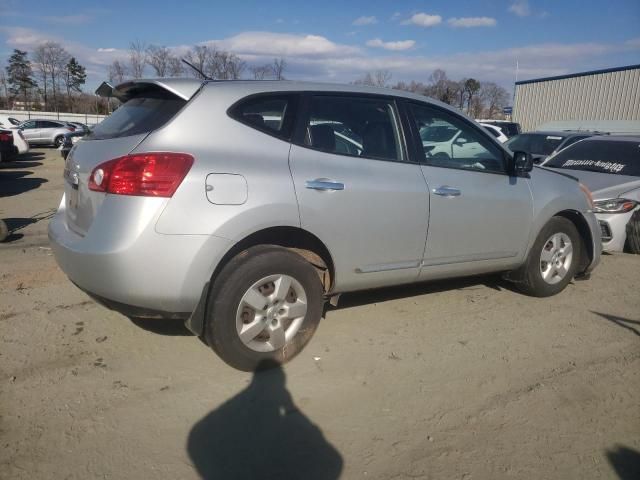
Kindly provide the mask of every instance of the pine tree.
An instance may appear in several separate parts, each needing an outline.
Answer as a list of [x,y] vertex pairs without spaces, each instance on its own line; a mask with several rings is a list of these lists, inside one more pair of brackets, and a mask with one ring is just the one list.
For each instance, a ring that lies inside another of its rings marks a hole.
[[86,81],[86,69],[76,61],[75,57],[71,57],[71,58],[65,67],[64,76],[64,81],[67,92],[68,104],[71,111],[73,111],[72,96],[72,92],[81,92],[81,87]]
[[25,110],[28,106],[28,97],[31,89],[37,86],[33,76],[31,64],[27,57],[27,52],[18,49],[14,49],[13,53],[9,59],[6,69],[7,75],[7,82],[9,85],[9,92],[15,96],[22,95],[24,100]]

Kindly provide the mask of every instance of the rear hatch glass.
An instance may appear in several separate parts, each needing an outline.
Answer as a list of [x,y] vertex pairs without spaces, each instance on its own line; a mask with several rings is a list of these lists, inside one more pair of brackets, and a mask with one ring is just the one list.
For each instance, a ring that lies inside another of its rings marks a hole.
[[67,226],[80,235],[86,234],[105,195],[105,194],[88,190],[88,177],[96,166],[106,161],[114,159],[129,153],[141,143],[148,134],[167,124],[188,101],[156,85],[148,84],[136,89],[119,108],[95,127],[91,133],[73,146],[65,163],[65,194]]

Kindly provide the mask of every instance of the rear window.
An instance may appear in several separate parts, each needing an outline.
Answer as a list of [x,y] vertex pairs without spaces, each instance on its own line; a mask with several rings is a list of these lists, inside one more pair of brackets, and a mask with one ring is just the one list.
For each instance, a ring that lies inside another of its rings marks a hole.
[[547,162],[544,166],[547,167],[591,171],[603,173],[636,176],[640,176],[640,141],[623,141],[591,140],[577,143],[561,151]]
[[95,126],[91,134],[84,138],[98,140],[130,136],[150,132],[159,128],[168,122],[187,102],[165,90],[146,92],[129,100],[101,122]]
[[512,151],[522,151],[537,155],[550,155],[566,137],[565,136],[549,134],[521,134],[509,140],[505,145]]

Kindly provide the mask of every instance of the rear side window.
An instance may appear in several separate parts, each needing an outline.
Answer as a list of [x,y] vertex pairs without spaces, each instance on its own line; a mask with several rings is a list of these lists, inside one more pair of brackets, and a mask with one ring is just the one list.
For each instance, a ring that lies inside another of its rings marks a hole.
[[265,94],[250,97],[241,101],[229,109],[229,115],[233,118],[253,128],[275,136],[289,139],[293,128],[293,119],[295,111],[295,101],[297,97],[293,95],[271,94]]
[[91,134],[84,138],[99,140],[130,136],[150,132],[159,128],[165,124],[186,104],[185,100],[163,90],[144,92],[126,102],[94,128]]
[[315,95],[310,98],[309,115],[306,126],[304,146],[330,153],[396,161],[401,159],[401,153],[398,129],[393,102],[385,99],[357,97]]

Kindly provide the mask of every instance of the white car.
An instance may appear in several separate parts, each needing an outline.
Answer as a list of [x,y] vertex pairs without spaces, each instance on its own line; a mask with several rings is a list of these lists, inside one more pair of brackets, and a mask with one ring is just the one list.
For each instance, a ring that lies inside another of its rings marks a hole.
[[14,145],[16,148],[18,154],[23,154],[29,152],[29,145],[23,133],[18,126],[21,122],[15,118],[4,115],[0,115],[0,128],[3,128],[12,130],[14,134],[13,137]]
[[579,141],[551,156],[541,166],[553,169],[562,169],[564,173],[575,177],[592,192],[594,203],[594,211],[599,222],[604,252],[620,252],[626,250],[640,255],[640,217],[633,212],[640,212],[640,136],[611,136],[593,136]]
[[480,122],[481,125],[501,143],[505,143],[508,139],[510,137],[507,137],[499,127],[492,125]]
[[4,114],[0,114],[0,128],[4,128],[9,129],[16,127],[21,123],[21,121],[17,119]]

